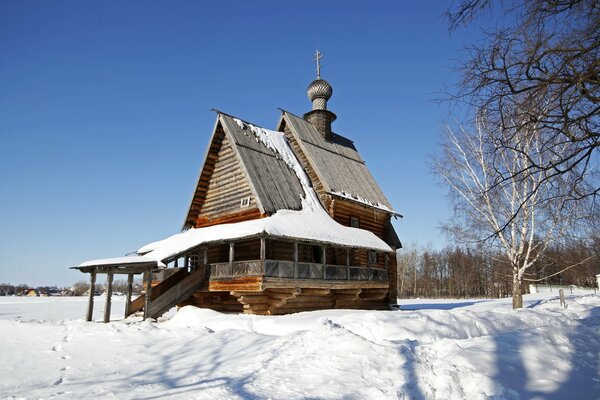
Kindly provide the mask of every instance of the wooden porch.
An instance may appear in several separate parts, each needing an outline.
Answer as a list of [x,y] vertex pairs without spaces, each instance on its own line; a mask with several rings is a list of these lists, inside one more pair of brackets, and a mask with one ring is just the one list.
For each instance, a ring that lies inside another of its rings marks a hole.
[[[94,294],[96,275],[107,274],[107,286],[104,322],[109,322],[113,278],[114,274],[128,274],[128,283],[125,317],[143,310],[143,318],[157,318],[174,306],[190,304],[222,311],[232,311],[259,314],[277,314],[314,309],[337,308],[387,308],[386,300],[389,288],[388,273],[389,253],[362,249],[267,237],[256,237],[200,245],[162,261],[168,268],[158,268],[158,262],[105,265],[78,267],[81,272],[90,273],[90,293]],[[146,293],[131,301],[131,289],[134,275],[143,274]],[[93,295],[89,296],[87,320],[91,322],[94,303]]]

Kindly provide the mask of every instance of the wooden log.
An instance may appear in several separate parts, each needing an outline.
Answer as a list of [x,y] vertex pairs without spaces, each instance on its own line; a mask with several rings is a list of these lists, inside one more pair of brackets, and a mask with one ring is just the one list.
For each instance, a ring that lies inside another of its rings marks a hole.
[[376,293],[378,292],[375,292],[371,293],[361,293],[359,299],[360,300],[381,300],[387,297],[387,292],[382,292]]
[[333,297],[326,295],[321,296],[317,295],[303,295],[292,298],[289,299],[288,302],[298,303],[307,302],[324,301],[326,302],[333,301]]
[[90,274],[90,283],[88,301],[88,308],[86,317],[86,321],[92,321],[93,315],[94,296],[95,290],[96,271],[92,270]]
[[358,300],[359,296],[358,294],[336,294],[331,296],[337,301],[345,301],[343,300],[353,301]]
[[230,292],[230,295],[233,296],[238,297],[246,295],[250,296],[251,295],[261,295],[264,293],[261,291],[255,291],[251,290],[251,291],[238,290],[234,290]]
[[247,304],[243,306],[243,309],[244,313],[256,314],[263,313],[264,313],[272,307],[268,304],[255,304],[249,305],[251,304]]
[[211,280],[209,284],[209,291],[262,291],[262,277],[252,276],[254,277],[242,277],[238,278],[228,279]]
[[334,292],[333,290],[332,294],[337,295],[343,294],[348,295],[353,294],[351,295],[356,295],[360,293],[362,289],[359,286],[358,288],[348,289],[334,289]]
[[146,289],[145,298],[144,313],[143,320],[146,320],[150,315],[149,311],[151,303],[152,291],[151,278],[152,280],[152,273],[150,269],[146,272]]
[[332,308],[335,303],[331,300],[327,301],[322,301],[292,302],[288,302],[279,307],[285,309],[292,308],[297,309],[308,308],[319,307],[324,309],[327,308]]
[[303,292],[301,288],[293,287],[286,287],[288,288],[283,287],[279,288],[280,287],[276,287],[274,288],[270,288],[265,291],[269,293],[295,294],[297,295]]
[[264,292],[267,296],[271,298],[278,299],[289,298],[297,296],[299,293],[294,290],[282,291],[276,291],[268,290]]
[[331,293],[331,289],[325,288],[303,288],[301,291],[304,296],[304,294],[309,295],[327,295]]
[[113,286],[113,272],[109,272],[107,275],[107,286],[105,303],[104,318],[104,323],[108,323],[110,321],[111,305]]
[[129,276],[128,277],[126,295],[126,300],[125,307],[124,318],[127,318],[131,313],[131,299],[132,295],[133,279],[134,275],[135,274],[131,273],[127,275]]
[[257,295],[253,296],[243,296],[239,297],[238,301],[242,304],[246,305],[247,304],[265,304],[269,303],[269,298],[266,296],[260,295]]

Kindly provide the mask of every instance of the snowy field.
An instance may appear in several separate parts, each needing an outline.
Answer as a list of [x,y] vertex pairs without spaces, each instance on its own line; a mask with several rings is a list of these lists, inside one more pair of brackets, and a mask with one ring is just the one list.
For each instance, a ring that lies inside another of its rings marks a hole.
[[[92,398],[125,399],[542,399],[600,399],[600,295],[575,294],[567,296],[568,309],[561,308],[555,294],[525,295],[526,309],[511,311],[510,300],[420,300],[402,301],[404,311],[362,311],[330,310],[275,317],[236,315],[186,307],[157,322],[122,319],[123,299],[114,298],[113,317],[118,320],[110,324],[84,322],[87,298],[30,298],[0,297],[0,399],[82,399]],[[102,319],[103,298],[96,299],[96,319]]]

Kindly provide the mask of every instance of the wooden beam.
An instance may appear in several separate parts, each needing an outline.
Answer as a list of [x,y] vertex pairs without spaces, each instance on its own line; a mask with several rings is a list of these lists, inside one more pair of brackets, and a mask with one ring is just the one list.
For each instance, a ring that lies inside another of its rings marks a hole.
[[322,251],[322,265],[323,271],[322,273],[323,277],[321,278],[326,279],[326,246],[324,245],[321,247]]
[[107,282],[106,297],[104,315],[104,323],[108,323],[110,321],[111,303],[112,297],[113,283],[113,279],[114,275],[113,272],[109,272],[107,276]]
[[126,297],[125,312],[125,316],[123,317],[127,318],[128,317],[130,313],[131,301],[132,294],[133,280],[133,276],[134,276],[131,272],[128,276],[127,288]]
[[298,279],[298,242],[294,240],[294,278]]
[[96,271],[92,270],[90,273],[90,285],[89,289],[88,306],[87,316],[86,317],[86,321],[92,321],[93,315],[94,294],[95,290]]
[[235,256],[235,243],[233,242],[232,241],[229,245],[229,263],[231,268],[233,265],[234,260]]
[[144,314],[143,318],[144,320],[150,317],[149,311],[151,303],[151,298],[152,284],[151,286],[152,278],[152,270],[148,269],[146,273],[146,290],[145,297]]

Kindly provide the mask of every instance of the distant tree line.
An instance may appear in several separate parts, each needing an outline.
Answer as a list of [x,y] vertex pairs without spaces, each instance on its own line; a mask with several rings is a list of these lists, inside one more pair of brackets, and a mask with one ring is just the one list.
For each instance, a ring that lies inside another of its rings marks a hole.
[[[23,283],[15,285],[6,283],[0,283],[0,296],[11,296],[26,295],[30,290],[34,290],[40,295],[80,296],[85,295],[89,288],[89,282],[83,281],[79,281],[71,286],[66,287],[46,286],[32,286]],[[115,280],[113,283],[113,294],[126,293],[127,287],[127,281],[123,280]],[[143,290],[143,286],[140,282],[134,281],[132,290],[134,294],[140,294]],[[105,291],[105,285],[101,283],[97,283],[95,284],[97,295]]]
[[[453,298],[482,297],[489,298],[510,297],[512,293],[512,277],[511,264],[503,254],[486,252],[482,249],[458,246],[436,250],[425,248],[411,248],[403,250],[398,254],[398,292],[400,298]],[[596,275],[600,273],[600,234],[585,242],[581,241],[552,246],[527,272],[523,280],[523,293],[528,293],[528,287],[530,283],[561,285],[573,285],[585,287],[596,287]]]

